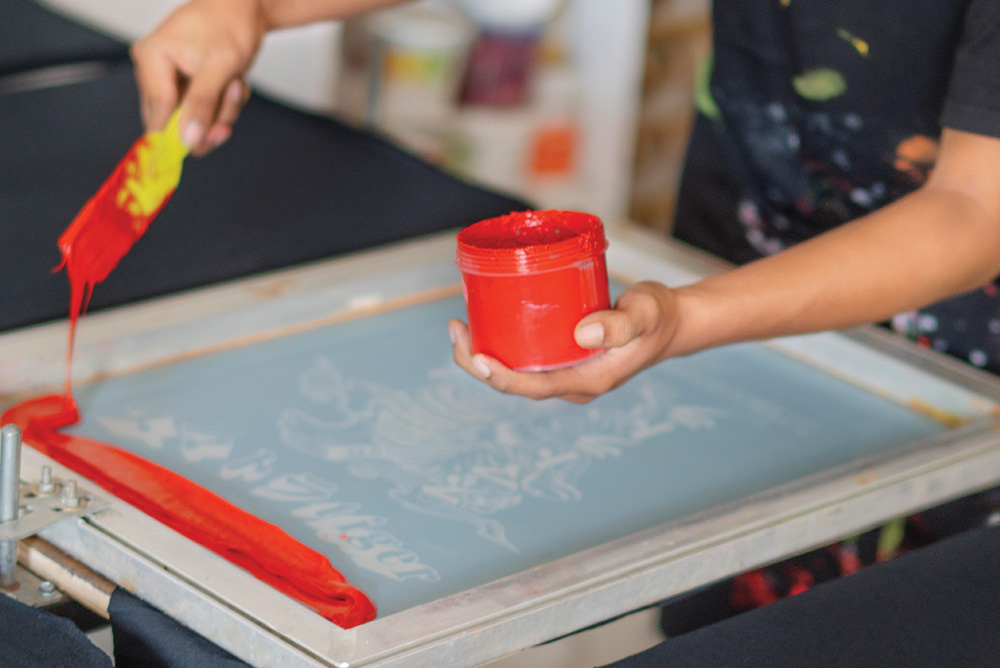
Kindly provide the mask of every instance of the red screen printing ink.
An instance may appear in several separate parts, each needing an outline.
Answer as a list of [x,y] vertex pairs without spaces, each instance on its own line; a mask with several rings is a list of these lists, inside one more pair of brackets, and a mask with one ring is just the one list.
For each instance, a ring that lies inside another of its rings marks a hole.
[[71,389],[72,352],[77,322],[85,311],[95,285],[103,281],[142,235],[176,188],[187,149],[179,141],[176,112],[164,132],[147,134],[135,144],[94,197],[90,199],[58,241],[71,288],[65,394],[37,397],[14,406],[1,415],[0,424],[17,424],[26,443],[199,544],[207,548],[346,629],[373,619],[377,610],[363,592],[351,586],[323,555],[305,546],[278,527],[255,517],[188,479],[128,451],[95,440],[57,431],[80,421]]
[[484,353],[517,370],[533,371],[557,368],[575,363],[601,351],[578,347],[573,336],[575,327],[581,318],[593,312],[610,308],[608,281],[604,252],[608,246],[600,220],[592,215],[570,211],[547,210],[518,212],[482,221],[459,232],[456,264],[461,272],[473,353]]
[[253,574],[260,580],[305,604],[343,628],[349,628],[375,618],[375,608],[361,591],[351,586],[323,555],[300,543],[278,527],[244,511],[186,478],[130,452],[86,437],[60,433],[59,429],[77,423],[80,417],[71,395],[46,395],[19,404],[4,412],[0,424],[17,424],[22,429],[24,441],[40,452],[66,466],[140,510]]

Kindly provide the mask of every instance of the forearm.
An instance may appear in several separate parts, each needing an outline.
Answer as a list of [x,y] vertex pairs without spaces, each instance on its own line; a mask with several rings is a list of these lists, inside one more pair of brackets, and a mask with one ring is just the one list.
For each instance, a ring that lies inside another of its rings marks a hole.
[[846,327],[872,322],[975,288],[1000,274],[1000,139],[952,130],[943,131],[938,158],[928,184],[894,204],[778,254],[685,287],[671,289],[655,281],[632,284],[620,294],[613,309],[595,312],[580,320],[573,335],[584,348],[603,348],[605,352],[569,368],[531,373],[515,373],[487,355],[472,353],[467,328],[457,320],[449,325],[456,360],[466,371],[499,391],[535,398],[557,397],[583,403],[612,390],[656,362],[724,344]]
[[257,0],[267,30],[296,26],[323,20],[340,19],[401,3],[405,0]]
[[678,290],[679,329],[664,356],[674,356],[728,343],[853,326],[883,320],[897,314],[977,287],[1000,273],[1000,228],[994,211],[963,192],[930,185],[874,213],[786,251]]

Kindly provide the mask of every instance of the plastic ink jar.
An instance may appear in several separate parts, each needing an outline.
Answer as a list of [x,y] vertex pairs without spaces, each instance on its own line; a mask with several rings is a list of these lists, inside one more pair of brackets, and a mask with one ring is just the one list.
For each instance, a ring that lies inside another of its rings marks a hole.
[[607,243],[600,219],[593,215],[571,211],[545,210],[517,212],[479,222],[462,230],[457,237],[456,263],[461,273],[473,354],[483,353],[497,359],[509,367],[521,371],[537,371],[570,365],[598,353],[600,349],[583,349],[575,343],[573,332],[579,320],[590,313],[610,308],[609,291],[605,255]]

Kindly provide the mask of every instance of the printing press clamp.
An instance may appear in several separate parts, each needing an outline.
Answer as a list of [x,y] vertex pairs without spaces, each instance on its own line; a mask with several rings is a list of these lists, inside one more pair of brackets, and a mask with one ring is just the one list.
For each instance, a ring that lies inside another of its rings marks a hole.
[[[64,590],[104,591],[108,596],[112,587],[98,575],[35,535],[54,523],[95,514],[107,508],[108,502],[79,487],[74,479],[60,480],[53,477],[51,466],[43,466],[38,481],[26,483],[20,479],[22,434],[17,425],[7,425],[0,429],[0,592],[32,607],[50,609],[69,603]],[[95,604],[84,599],[83,606],[105,618],[107,606],[102,601]]]

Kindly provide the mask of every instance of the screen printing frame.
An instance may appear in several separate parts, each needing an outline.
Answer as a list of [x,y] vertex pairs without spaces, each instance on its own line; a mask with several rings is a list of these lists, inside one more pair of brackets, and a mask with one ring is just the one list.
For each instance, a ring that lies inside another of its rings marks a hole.
[[[42,537],[254,666],[475,666],[745,571],[870,528],[880,522],[1000,483],[1000,380],[876,328],[861,329],[788,338],[762,343],[879,394],[932,415],[964,422],[940,434],[608,543],[472,589],[378,619],[351,630],[340,629],[221,558],[167,528],[33,450],[24,448],[21,478],[37,480],[43,465],[52,466],[57,478],[79,480],[80,486],[111,500],[111,508],[89,518],[63,521],[43,531]],[[309,329],[458,293],[453,232],[94,314],[80,321],[73,376],[80,383]],[[620,281],[651,279],[678,286],[724,268],[717,260],[633,226],[609,227],[608,269]],[[65,371],[66,323],[52,323],[0,335],[2,406],[22,397],[61,389]]]

